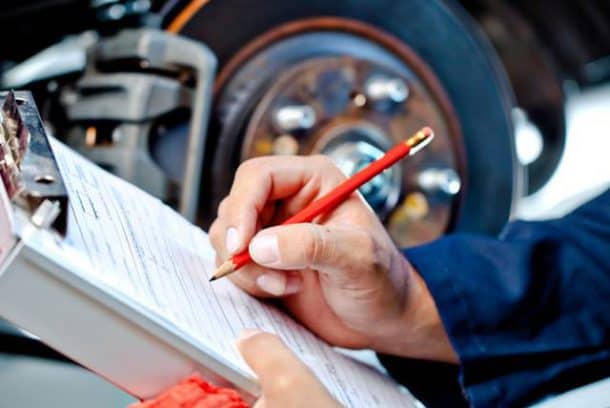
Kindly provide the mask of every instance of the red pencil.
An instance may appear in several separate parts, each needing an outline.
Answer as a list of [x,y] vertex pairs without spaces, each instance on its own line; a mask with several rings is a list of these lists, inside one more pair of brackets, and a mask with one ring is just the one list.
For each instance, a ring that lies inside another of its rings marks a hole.
[[[317,216],[331,211],[343,202],[355,191],[364,184],[386,169],[390,167],[405,156],[414,154],[427,145],[433,138],[434,134],[431,128],[424,127],[404,142],[400,143],[385,153],[386,154],[346,180],[324,196],[313,202],[296,214],[284,221],[282,225],[310,222]],[[246,249],[223,263],[215,272],[210,281],[226,276],[252,261],[250,254]]]

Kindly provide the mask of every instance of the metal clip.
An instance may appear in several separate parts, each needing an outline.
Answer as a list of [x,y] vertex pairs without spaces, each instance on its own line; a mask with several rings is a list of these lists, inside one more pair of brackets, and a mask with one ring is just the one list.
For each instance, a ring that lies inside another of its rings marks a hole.
[[[39,219],[43,215],[34,216],[40,211],[50,211],[44,201],[49,201],[58,212],[53,216],[52,227],[62,234],[66,233],[68,196],[41,120],[34,102],[29,92],[20,92],[16,94],[10,91],[4,94],[0,94],[0,101],[4,99],[0,113],[0,175],[9,199],[12,203],[26,211],[32,219]],[[48,219],[48,215],[55,211],[45,215],[44,220]]]
[[57,218],[61,211],[60,207],[58,202],[52,202],[48,200],[44,200],[41,204],[36,210],[30,219],[32,223],[36,226],[40,228],[46,228],[50,227]]

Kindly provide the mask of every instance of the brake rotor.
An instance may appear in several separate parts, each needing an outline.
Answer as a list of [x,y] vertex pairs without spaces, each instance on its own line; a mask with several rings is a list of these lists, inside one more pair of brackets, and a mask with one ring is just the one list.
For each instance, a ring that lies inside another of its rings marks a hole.
[[[400,245],[410,245],[426,242],[446,232],[456,230],[496,233],[508,218],[515,200],[521,193],[521,173],[515,158],[510,114],[511,98],[505,79],[490,48],[480,39],[459,10],[437,1],[382,2],[354,1],[309,1],[298,6],[277,0],[259,3],[254,7],[246,0],[225,0],[208,4],[192,16],[180,33],[205,42],[219,57],[221,70],[217,80],[207,165],[204,169],[204,202],[211,202],[211,206],[202,210],[213,218],[213,208],[228,191],[234,171],[240,161],[263,154],[329,154],[346,173],[352,173],[376,158],[386,149],[423,125],[430,124],[436,130],[437,140],[426,151],[375,179],[361,191]],[[227,33],[226,27],[239,27],[235,32]]]

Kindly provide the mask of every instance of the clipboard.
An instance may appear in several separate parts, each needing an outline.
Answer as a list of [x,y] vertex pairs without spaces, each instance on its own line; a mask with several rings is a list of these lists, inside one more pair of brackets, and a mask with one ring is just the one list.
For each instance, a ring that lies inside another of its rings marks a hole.
[[[246,401],[253,402],[258,391],[256,385],[227,368],[227,361],[218,361],[213,354],[191,344],[175,334],[174,328],[166,326],[163,322],[147,321],[138,310],[138,306],[121,296],[108,296],[108,292],[97,285],[80,278],[72,272],[88,266],[78,262],[79,253],[67,259],[59,251],[58,245],[66,233],[68,213],[68,195],[50,144],[30,92],[10,92],[0,96],[2,107],[1,147],[3,156],[0,166],[4,186],[0,190],[0,315],[16,325],[35,334],[52,347],[139,399],[152,398],[195,371],[216,384],[238,388]],[[59,315],[63,324],[56,322]],[[106,339],[102,342],[96,341],[101,337]],[[94,350],[88,344],[95,343]],[[116,364],[117,359],[125,363]]]
[[[156,199],[96,167],[46,135],[32,98],[28,93],[2,95],[4,139],[0,141],[3,154],[0,166],[2,173],[0,226],[3,232],[0,242],[0,317],[37,336],[46,344],[139,399],[153,398],[186,377],[195,373],[219,386],[236,388],[247,402],[253,403],[260,394],[258,382],[232,345],[237,332],[246,327],[255,327],[277,333],[319,377],[332,394],[344,405],[358,407],[417,406],[410,394],[382,374],[337,352],[277,309],[252,298],[226,281],[211,286],[208,280],[214,269],[214,254],[206,234]],[[132,266],[120,263],[126,259],[105,259],[123,250],[131,256]],[[69,241],[78,235],[71,229],[83,227],[88,231],[80,230],[82,240],[88,242],[88,248]],[[98,228],[102,221],[114,229],[106,231]],[[111,265],[125,272],[115,277]],[[139,227],[152,219],[150,228]],[[123,240],[125,249],[112,240]],[[84,216],[89,224],[78,224]],[[130,273],[129,268],[134,268],[140,275]],[[158,274],[149,277],[149,269]]]

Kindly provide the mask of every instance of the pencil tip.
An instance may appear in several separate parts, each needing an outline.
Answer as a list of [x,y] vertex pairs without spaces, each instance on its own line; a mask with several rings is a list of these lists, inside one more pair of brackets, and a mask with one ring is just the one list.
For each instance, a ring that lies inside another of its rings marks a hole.
[[233,260],[228,260],[221,264],[218,268],[213,274],[212,279],[211,277],[210,282],[224,277],[235,271],[235,266],[232,261]]

